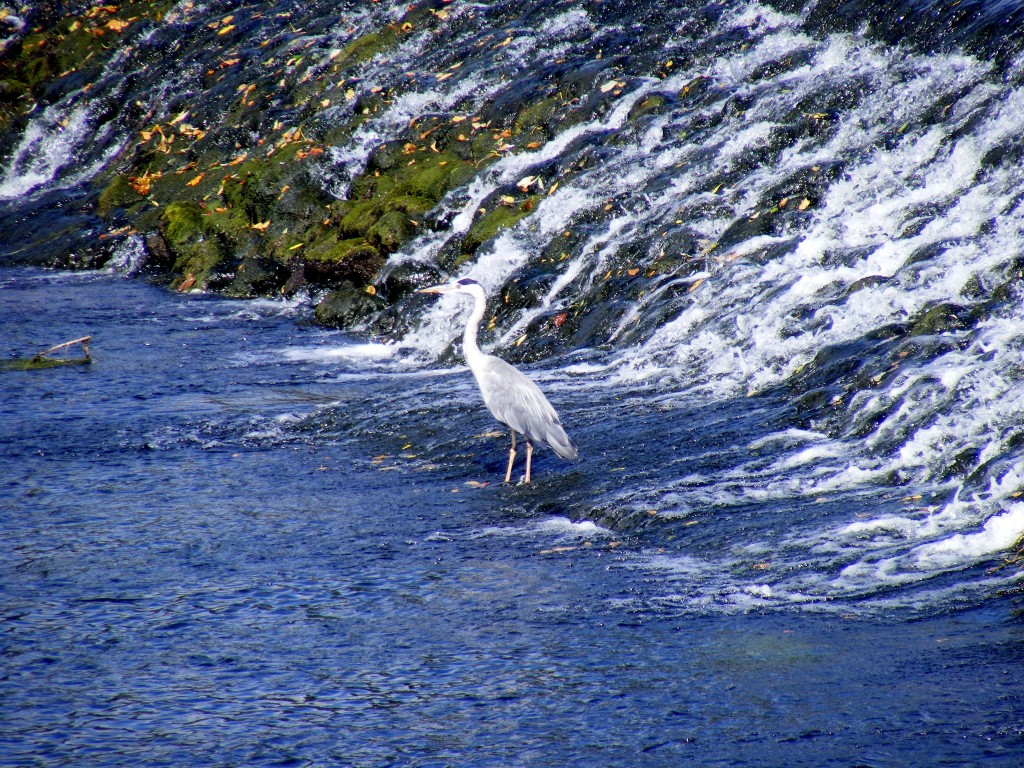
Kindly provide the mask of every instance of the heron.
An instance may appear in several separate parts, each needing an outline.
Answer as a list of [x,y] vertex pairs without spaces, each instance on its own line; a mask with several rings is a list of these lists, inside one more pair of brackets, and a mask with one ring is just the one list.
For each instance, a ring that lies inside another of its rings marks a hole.
[[447,283],[420,289],[419,293],[434,294],[459,294],[471,297],[474,301],[473,309],[466,322],[463,339],[463,353],[480,389],[485,404],[496,419],[510,429],[511,445],[505,479],[509,484],[517,452],[516,439],[517,432],[524,436],[526,444],[526,467],[523,483],[531,483],[531,464],[535,442],[547,443],[560,457],[570,460],[578,458],[578,450],[566,433],[557,413],[540,389],[532,380],[506,361],[481,351],[477,342],[478,327],[486,311],[486,295],[481,285],[472,278],[460,278]]

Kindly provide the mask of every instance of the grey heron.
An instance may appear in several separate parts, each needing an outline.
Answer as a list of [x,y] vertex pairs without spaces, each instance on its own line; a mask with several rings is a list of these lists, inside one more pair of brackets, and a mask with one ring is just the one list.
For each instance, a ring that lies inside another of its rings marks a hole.
[[474,301],[473,309],[466,322],[463,340],[464,357],[476,380],[486,405],[495,418],[510,429],[512,442],[505,479],[506,483],[510,482],[516,451],[516,432],[524,435],[527,446],[524,483],[531,482],[531,466],[534,442],[546,443],[561,457],[571,460],[578,457],[577,449],[566,433],[556,411],[536,384],[512,365],[497,357],[480,351],[477,341],[478,328],[486,309],[486,295],[480,284],[471,278],[462,278],[444,284],[421,289],[419,293],[438,294],[460,294],[472,297]]

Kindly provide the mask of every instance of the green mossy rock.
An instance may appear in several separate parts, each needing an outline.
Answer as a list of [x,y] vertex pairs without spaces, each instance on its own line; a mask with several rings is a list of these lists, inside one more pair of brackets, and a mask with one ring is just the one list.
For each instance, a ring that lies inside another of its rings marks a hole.
[[203,217],[203,211],[196,202],[173,202],[164,208],[160,219],[161,231],[175,258],[173,270],[182,277],[176,283],[181,284],[191,276],[197,288],[208,286],[212,272],[222,270],[227,259],[227,255],[213,232],[207,230]]
[[119,174],[112,177],[99,196],[97,204],[97,213],[104,218],[109,216],[114,210],[127,208],[145,200],[130,185],[126,176]]
[[396,210],[385,213],[367,232],[367,240],[373,245],[378,247],[382,252],[391,253],[397,250],[414,235],[416,229],[408,215]]
[[498,205],[487,211],[474,222],[462,240],[461,249],[462,254],[467,256],[476,252],[480,246],[496,237],[499,233],[515,224],[528,215],[536,204],[536,195],[514,206]]

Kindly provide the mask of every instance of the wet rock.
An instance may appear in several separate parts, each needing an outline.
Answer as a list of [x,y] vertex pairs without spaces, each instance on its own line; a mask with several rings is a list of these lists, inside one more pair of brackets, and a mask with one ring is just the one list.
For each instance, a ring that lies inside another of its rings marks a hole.
[[384,214],[367,230],[366,235],[368,242],[376,247],[383,253],[391,253],[397,250],[416,233],[416,228],[407,214],[393,210]]
[[290,272],[284,264],[271,259],[255,256],[244,258],[238,266],[229,285],[225,290],[226,294],[237,297],[250,297],[271,295],[281,292],[281,288],[289,278]]
[[350,283],[346,283],[336,290],[332,292],[321,302],[315,307],[315,317],[317,322],[323,325],[340,328],[347,328],[352,327],[367,319],[383,306],[383,302],[370,294],[365,290]]
[[971,308],[952,303],[941,303],[926,310],[911,326],[909,332],[910,336],[931,335],[966,329],[973,326],[975,319],[974,314]]
[[443,273],[432,263],[420,261],[403,261],[386,267],[382,271],[378,283],[382,295],[389,303],[395,303],[419,289],[425,287],[438,284],[443,281]]

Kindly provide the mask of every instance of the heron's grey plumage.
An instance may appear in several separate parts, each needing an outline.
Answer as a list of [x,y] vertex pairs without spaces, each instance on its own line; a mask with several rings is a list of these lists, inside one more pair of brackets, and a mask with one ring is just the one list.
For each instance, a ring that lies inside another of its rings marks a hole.
[[513,366],[500,358],[481,352],[477,343],[478,328],[486,309],[486,297],[481,286],[471,279],[463,279],[421,290],[425,293],[459,293],[471,296],[474,300],[474,308],[467,321],[464,334],[463,349],[466,360],[477,382],[486,405],[497,420],[509,427],[512,433],[512,445],[505,482],[510,480],[513,462],[516,455],[515,438],[517,432],[525,436],[527,441],[527,458],[525,482],[530,482],[533,442],[547,443],[560,456],[569,460],[578,458],[578,451],[566,433],[556,411],[536,384]]

